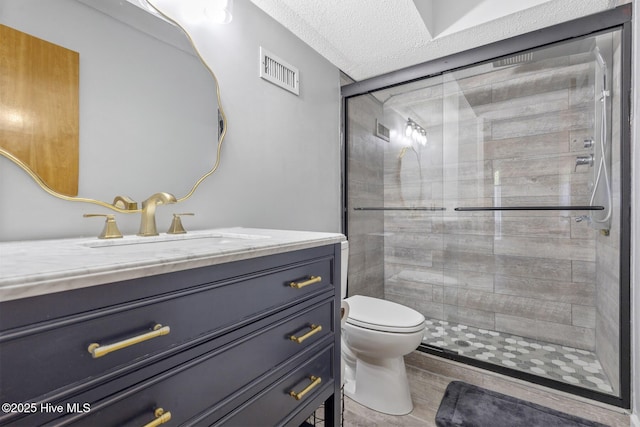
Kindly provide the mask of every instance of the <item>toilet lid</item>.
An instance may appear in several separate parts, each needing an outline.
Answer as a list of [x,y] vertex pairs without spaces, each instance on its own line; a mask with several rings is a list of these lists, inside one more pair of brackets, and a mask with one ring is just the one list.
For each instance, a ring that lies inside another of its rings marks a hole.
[[390,301],[364,296],[357,295],[344,300],[349,303],[349,316],[346,323],[366,328],[387,332],[394,332],[407,333],[420,331],[425,327],[424,323],[425,319],[423,315],[416,311],[407,307]]

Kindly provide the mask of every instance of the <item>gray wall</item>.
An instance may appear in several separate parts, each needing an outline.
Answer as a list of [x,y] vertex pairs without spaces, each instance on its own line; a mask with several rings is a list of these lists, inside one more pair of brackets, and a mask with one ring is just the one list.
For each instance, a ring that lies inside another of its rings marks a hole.
[[[193,21],[187,24],[202,54],[219,79],[223,105],[229,122],[219,170],[203,183],[192,198],[180,205],[159,208],[157,216],[160,231],[168,227],[172,212],[194,212],[197,216],[184,219],[185,228],[192,230],[226,226],[239,226],[326,231],[340,231],[339,72],[335,67],[248,1],[237,1],[235,5],[233,22],[224,26],[212,26]],[[22,171],[6,159],[0,156],[0,241],[98,235],[101,228],[100,221],[82,218],[82,214],[93,212],[110,213],[106,209],[91,205],[60,200],[45,193]],[[299,98],[257,77],[260,45],[300,69],[301,89]],[[135,172],[124,186],[105,198],[109,201],[117,194],[136,193],[137,183],[158,172],[150,149],[150,158],[136,163]],[[5,23],[9,8],[49,7],[51,2],[8,0],[0,4],[0,23]],[[117,214],[121,231],[127,234],[136,233],[140,215]],[[177,163],[161,173],[179,180],[193,169],[191,164]],[[81,143],[81,155],[108,156],[109,147],[87,148]],[[63,28],[64,17],[56,15],[56,7],[52,4],[45,18]],[[114,152],[111,177],[124,172],[118,159],[127,152]],[[80,172],[93,181],[107,181],[111,179],[91,169]],[[168,191],[163,187],[132,195],[139,202],[156,191]],[[68,24],[90,26],[92,22],[76,21]],[[106,119],[98,125],[108,128],[110,124]],[[189,142],[178,140],[176,145]]]

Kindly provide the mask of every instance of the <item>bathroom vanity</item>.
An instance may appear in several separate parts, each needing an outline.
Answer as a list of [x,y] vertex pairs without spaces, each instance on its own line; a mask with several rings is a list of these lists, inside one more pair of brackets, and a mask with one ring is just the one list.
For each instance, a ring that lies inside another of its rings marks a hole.
[[323,403],[327,426],[339,425],[340,409],[339,291],[341,234],[233,228],[190,233],[181,237],[127,238],[114,241],[91,239],[68,239],[55,241],[0,243],[0,401],[4,404],[0,419],[0,425],[99,425],[103,426],[212,425],[300,425]]

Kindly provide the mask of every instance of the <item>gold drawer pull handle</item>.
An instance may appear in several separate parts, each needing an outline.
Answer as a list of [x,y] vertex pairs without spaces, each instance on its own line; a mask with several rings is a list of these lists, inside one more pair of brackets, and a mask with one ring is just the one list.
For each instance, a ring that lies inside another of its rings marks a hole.
[[312,284],[321,282],[322,280],[321,276],[310,276],[308,280],[300,282],[290,282],[289,286],[297,289],[305,287]]
[[322,331],[322,325],[314,325],[312,324],[308,326],[312,329],[301,337],[297,337],[294,335],[292,335],[288,338],[292,341],[294,341],[299,344],[302,344],[302,342],[311,336],[316,334],[321,331]]
[[110,353],[148,340],[165,335],[170,334],[170,327],[156,324],[153,331],[134,337],[113,344],[101,346],[99,343],[93,343],[88,346],[88,352],[92,354],[93,358],[98,358],[106,355]]
[[299,337],[297,337],[294,335],[290,336],[290,340],[295,342],[298,344],[300,344],[305,340],[315,334],[323,330],[321,325],[316,325],[312,324],[309,326],[311,330],[305,334]]
[[321,379],[320,377],[310,376],[309,380],[313,381],[308,386],[298,393],[294,391],[290,391],[289,395],[297,400],[301,399],[309,392],[314,388],[321,383]]
[[171,412],[164,412],[164,408],[157,408],[154,413],[156,419],[145,425],[144,427],[156,427],[166,423],[171,420]]

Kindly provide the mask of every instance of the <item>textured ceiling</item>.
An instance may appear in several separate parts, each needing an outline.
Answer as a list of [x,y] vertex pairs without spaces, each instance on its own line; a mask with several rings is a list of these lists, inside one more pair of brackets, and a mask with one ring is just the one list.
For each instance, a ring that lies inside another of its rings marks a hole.
[[250,0],[356,81],[360,80],[496,41],[611,8],[631,0],[375,0]]

